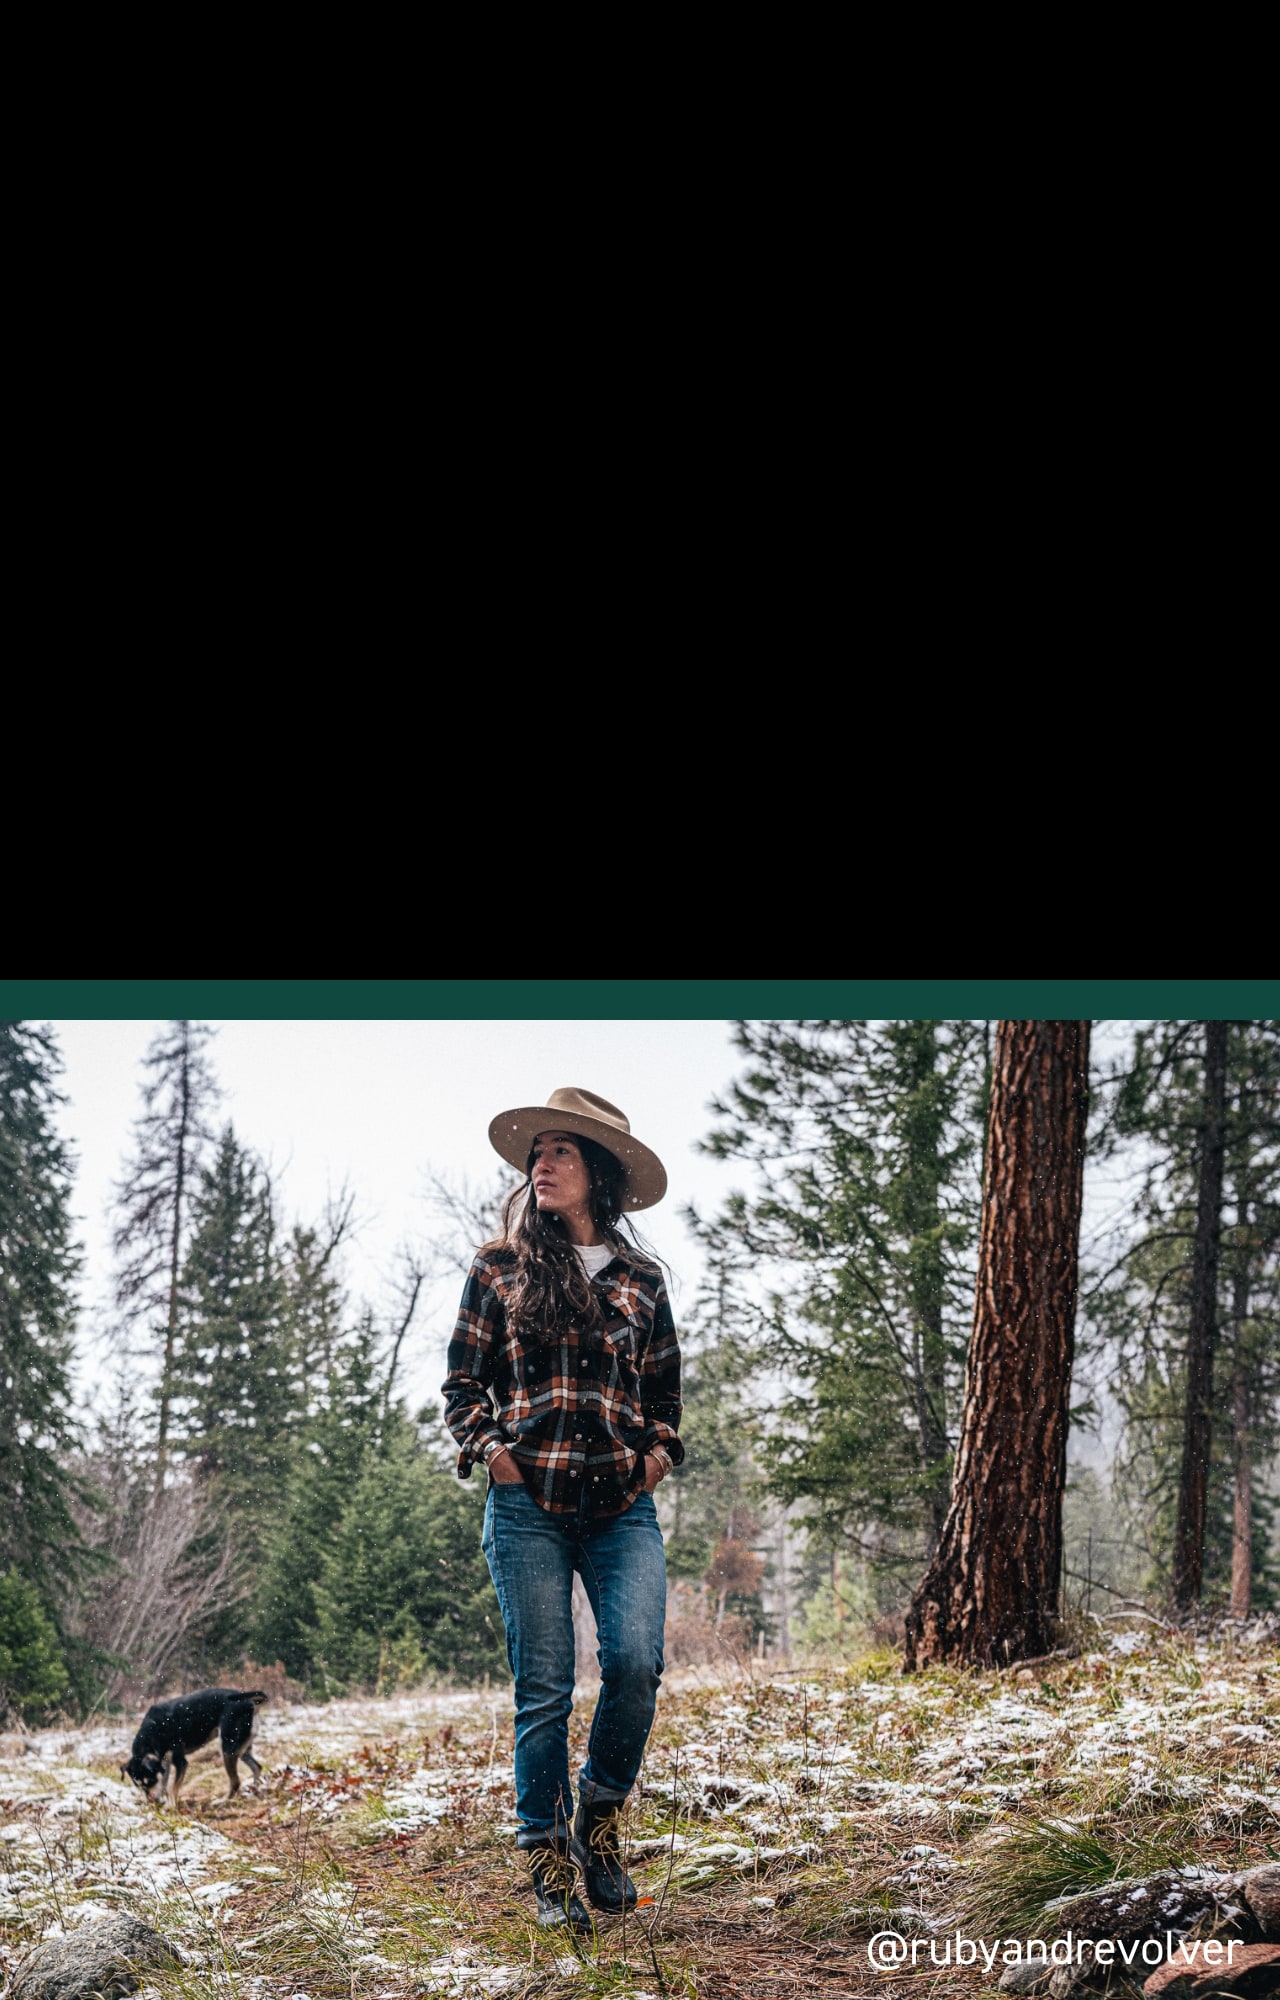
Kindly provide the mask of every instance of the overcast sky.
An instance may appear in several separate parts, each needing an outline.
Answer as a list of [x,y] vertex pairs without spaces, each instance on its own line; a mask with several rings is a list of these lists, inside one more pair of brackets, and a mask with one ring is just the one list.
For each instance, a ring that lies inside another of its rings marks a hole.
[[[713,1125],[707,1103],[741,1072],[728,1021],[214,1020],[208,1059],[225,1093],[219,1113],[272,1169],[286,1220],[318,1221],[329,1194],[348,1184],[362,1223],[347,1264],[351,1296],[378,1308],[387,1300],[398,1248],[441,1227],[426,1198],[432,1175],[485,1192],[508,1172],[488,1143],[487,1124],[498,1111],[539,1102],[560,1085],[589,1089],[623,1109],[636,1135],[662,1157],[670,1180],[664,1201],[634,1218],[643,1234],[671,1267],[676,1310],[691,1303],[701,1265],[694,1240],[679,1218],[685,1202],[712,1210],[742,1175],[694,1150]],[[64,1061],[62,1129],[78,1160],[73,1202],[86,1252],[81,1382],[87,1395],[105,1378],[101,1332],[111,1284],[110,1217],[112,1190],[130,1152],[141,1103],[142,1060],[163,1020],[54,1020],[50,1023]],[[436,1398],[461,1280],[424,1300],[411,1340],[404,1386],[412,1401]]]

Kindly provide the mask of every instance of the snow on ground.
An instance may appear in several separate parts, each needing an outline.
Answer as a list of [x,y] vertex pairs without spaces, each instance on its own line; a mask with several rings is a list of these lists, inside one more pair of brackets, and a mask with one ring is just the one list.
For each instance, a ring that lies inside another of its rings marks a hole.
[[[780,1885],[828,1873],[849,1906],[849,1886],[868,1847],[900,1853],[891,1879],[918,1900],[945,1899],[948,1881],[974,1864],[973,1832],[1055,1799],[1054,1812],[1142,1813],[1153,1803],[1185,1811],[1204,1838],[1274,1842],[1280,1829],[1280,1651],[1274,1622],[1212,1646],[1145,1631],[1053,1665],[980,1675],[900,1674],[889,1656],[786,1674],[754,1666],[729,1675],[669,1675],[630,1821],[632,1863],[650,1894],[700,1897],[720,1886],[744,1896],[760,1922],[795,1897]],[[452,1866],[482,1852],[500,1868],[515,1830],[510,1695],[505,1687],[264,1708],[254,1734],[264,1778],[224,1808],[217,1745],[193,1763],[182,1813],[157,1810],[119,1774],[136,1726],[132,1718],[0,1737],[0,1961],[11,1967],[26,1942],[125,1906],[166,1932],[216,2000],[303,2000],[306,1973],[262,1970],[311,1949],[339,1954],[354,1994],[388,2000],[410,1993],[502,1994],[521,1978],[497,1929],[487,1943],[447,1912],[419,1914],[412,1983],[406,1984],[402,1886],[382,1905],[354,1887],[357,1856],[434,1853]],[[346,1858],[347,1875],[290,1880],[280,1842],[305,1822]],[[494,1915],[510,1903],[511,1874],[494,1876]],[[595,1689],[579,1690],[578,1723],[588,1716]]]

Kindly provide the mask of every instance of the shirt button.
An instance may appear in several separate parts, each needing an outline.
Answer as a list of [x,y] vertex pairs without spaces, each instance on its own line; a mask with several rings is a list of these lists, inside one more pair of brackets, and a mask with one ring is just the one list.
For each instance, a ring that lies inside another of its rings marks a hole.
[[575,1433],[574,1435],[576,1441],[580,1441],[582,1437],[582,1433]]
[[575,1467],[570,1470],[570,1477],[578,1477],[578,1471]]

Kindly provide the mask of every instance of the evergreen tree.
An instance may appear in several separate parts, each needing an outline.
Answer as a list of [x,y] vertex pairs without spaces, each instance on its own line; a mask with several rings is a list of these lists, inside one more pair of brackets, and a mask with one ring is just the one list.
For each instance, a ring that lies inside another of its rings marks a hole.
[[1175,1610],[1187,1615],[1199,1598],[1202,1584],[1211,1446],[1214,1365],[1218,1336],[1218,1273],[1220,1261],[1226,1100],[1227,1024],[1223,1021],[1205,1022],[1205,1070],[1203,1111],[1196,1179],[1196,1215],[1193,1246],[1182,1447],[1170,1596]]
[[737,1023],[733,1036],[750,1067],[713,1110],[721,1122],[702,1148],[713,1156],[750,1163],[758,1174],[758,1191],[734,1194],[713,1222],[688,1214],[709,1253],[755,1298],[738,1293],[741,1335],[760,1373],[782,1384],[765,1450],[770,1492],[784,1504],[799,1503],[817,1539],[913,1574],[936,1541],[947,1506],[952,1436],[972,1297],[971,1253],[978,1208],[978,1117],[985,1083],[981,1023],[932,1021]]
[[1104,1358],[1124,1425],[1118,1468],[1122,1489],[1143,1512],[1153,1558],[1147,1586],[1185,1613],[1204,1595],[1216,1603],[1230,1595],[1237,1612],[1274,1600],[1277,1583],[1273,1501],[1264,1478],[1280,1442],[1277,1405],[1280,1349],[1280,1022],[1146,1023],[1135,1032],[1131,1051],[1104,1078],[1113,1102],[1093,1141],[1100,1155],[1137,1158],[1136,1188],[1124,1243],[1085,1290],[1090,1342]]
[[213,1484],[234,1527],[241,1558],[252,1573],[262,1559],[268,1523],[278,1515],[292,1463],[295,1430],[302,1400],[285,1319],[285,1285],[276,1247],[276,1222],[271,1188],[255,1158],[226,1126],[212,1166],[204,1172],[192,1203],[192,1235],[183,1270],[172,1377],[173,1437],[202,1481]]
[[326,1208],[320,1226],[294,1224],[284,1252],[285,1311],[298,1373],[304,1386],[308,1409],[319,1405],[342,1338],[346,1306],[338,1256],[353,1227],[354,1200],[345,1189]]
[[1213,1387],[1214,1427],[1219,1443],[1211,1458],[1207,1497],[1203,1585],[1215,1602],[1227,1598],[1232,1615],[1245,1618],[1253,1608],[1272,1608],[1280,1599],[1280,1540],[1276,1533],[1278,1501],[1261,1477],[1280,1446],[1280,1022],[1257,1021],[1228,1023],[1224,1149],[1224,1205],[1218,1311],[1222,1354]]
[[15,1712],[24,1717],[42,1717],[65,1692],[70,1683],[57,1632],[34,1586],[11,1567],[6,1574],[0,1574],[0,1722]]
[[212,1029],[181,1019],[170,1023],[155,1037],[144,1060],[143,1111],[136,1123],[134,1154],[117,1189],[113,1245],[118,1261],[114,1295],[126,1329],[141,1336],[141,1347],[157,1365],[156,1481],[163,1484],[169,1447],[181,1272],[188,1241],[192,1193],[213,1141],[210,1119],[220,1093],[206,1055]]
[[687,1457],[659,1485],[655,1496],[663,1526],[668,1574],[677,1579],[702,1583],[719,1545],[727,1538],[734,1539],[743,1518],[757,1515],[765,1496],[759,1455],[763,1428],[732,1337],[716,1342],[707,1330],[693,1329],[682,1345],[682,1414],[680,1432]]
[[805,1653],[847,1655],[851,1634],[864,1635],[873,1627],[882,1607],[876,1587],[880,1579],[860,1554],[851,1557],[837,1546],[824,1547],[814,1538],[808,1545],[797,1568],[795,1583],[802,1610],[795,1622],[795,1636]]
[[270,1534],[255,1599],[251,1642],[256,1659],[281,1661],[291,1676],[308,1684],[317,1681],[319,1671],[312,1652],[317,1613],[316,1586],[337,1529],[370,1452],[376,1449],[381,1435],[383,1395],[377,1352],[379,1341],[372,1314],[366,1310],[353,1334],[336,1347],[323,1396],[302,1432],[289,1483]]
[[59,1593],[83,1573],[87,1552],[71,1511],[79,1487],[69,1468],[80,1437],[73,1412],[71,1376],[77,1306],[73,1290],[82,1264],[80,1248],[73,1241],[69,1203],[73,1171],[71,1154],[54,1127],[54,1108],[64,1101],[55,1080],[62,1066],[51,1031],[26,1022],[0,1022],[0,1572],[13,1569],[37,1587],[47,1608],[56,1611]]
[[1086,1021],[1001,1021],[997,1028],[991,1087],[978,1275],[952,1495],[939,1543],[907,1609],[904,1663],[908,1670],[940,1662],[986,1666],[1042,1656],[1057,1643],[1069,1405],[1078,1282],[1078,1256],[1088,1104],[1090,1023]]
[[398,1403],[392,1405],[380,1448],[368,1456],[339,1519],[316,1586],[317,1617],[311,1636],[313,1656],[327,1693],[362,1687],[380,1691],[414,1682],[430,1671],[464,1683],[505,1667],[505,1642],[500,1612],[479,1541],[484,1494],[477,1481],[464,1486],[426,1449],[421,1434]]

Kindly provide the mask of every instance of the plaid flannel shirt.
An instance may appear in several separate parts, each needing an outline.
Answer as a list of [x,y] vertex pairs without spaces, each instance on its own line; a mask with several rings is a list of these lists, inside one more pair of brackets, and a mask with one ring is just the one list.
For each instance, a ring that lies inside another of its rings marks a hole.
[[644,1488],[644,1455],[663,1446],[675,1466],[685,1454],[677,1433],[682,1410],[679,1346],[668,1296],[658,1268],[624,1253],[615,1256],[592,1280],[605,1315],[604,1335],[571,1329],[558,1341],[525,1338],[507,1331],[506,1309],[517,1261],[512,1250],[490,1249],[476,1253],[463,1291],[443,1384],[445,1422],[459,1447],[458,1477],[469,1477],[473,1465],[509,1448],[532,1497],[551,1514],[601,1516],[622,1514]]

